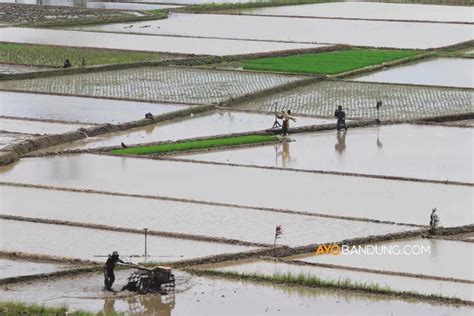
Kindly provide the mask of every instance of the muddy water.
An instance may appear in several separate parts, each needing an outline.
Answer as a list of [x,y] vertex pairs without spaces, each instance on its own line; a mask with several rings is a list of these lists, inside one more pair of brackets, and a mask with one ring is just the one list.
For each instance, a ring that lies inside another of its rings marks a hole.
[[[150,34],[196,36],[241,39],[269,40],[318,43],[343,44],[377,47],[417,48],[430,48],[450,45],[472,39],[473,25],[438,24],[406,22],[402,23],[371,21],[312,19],[304,19],[281,17],[266,17],[208,14],[173,14],[167,19],[134,23],[133,28],[124,28],[130,24],[113,24],[78,27],[78,29],[99,31]],[[325,30],[321,32],[314,32],[314,30]],[[144,28],[145,24],[151,27]],[[432,34],[438,34],[434,38]]]
[[35,44],[88,47],[97,48],[122,49],[141,51],[161,52],[204,55],[213,55],[220,56],[246,54],[286,50],[297,49],[305,49],[319,47],[318,45],[307,44],[266,42],[210,39],[193,38],[171,37],[166,36],[162,37],[124,34],[112,34],[63,30],[34,29],[20,28],[0,28],[0,38],[5,42],[14,42]]
[[420,178],[425,179],[448,180],[474,183],[472,164],[473,158],[472,145],[474,134],[473,129],[446,127],[411,125],[405,124],[365,128],[351,129],[346,133],[333,131],[308,134],[295,134],[290,136],[292,141],[286,143],[253,148],[239,149],[183,156],[188,159],[285,168],[313,170],[322,170]]
[[82,127],[88,127],[88,125],[70,124],[56,123],[40,121],[35,121],[12,119],[8,119],[0,118],[0,130],[16,133],[41,134],[57,134],[64,133],[76,130]]
[[[391,315],[395,311],[402,314],[431,315],[466,315],[472,310],[468,308],[403,301],[371,295],[362,295],[340,291],[287,287],[228,280],[212,277],[197,277],[175,270],[177,281],[177,291],[173,294],[165,296],[156,295],[134,296],[127,292],[118,293],[114,295],[106,294],[102,289],[102,275],[97,274],[51,280],[43,280],[29,284],[20,284],[8,287],[12,290],[0,289],[2,300],[20,300],[25,302],[45,304],[51,306],[68,306],[72,309],[79,309],[95,312],[103,311],[108,314],[119,312],[148,315],[222,315],[231,313],[238,315],[286,315],[345,314],[350,312],[362,315]],[[118,271],[114,289],[120,289],[125,283],[130,271]]]
[[388,254],[378,255],[359,255],[355,254],[351,255],[343,255],[335,256],[331,255],[309,256],[301,258],[302,261],[328,263],[340,265],[373,269],[413,273],[456,278],[474,281],[474,245],[470,243],[458,241],[431,239],[416,239],[418,240],[401,241],[379,244],[376,245],[397,246],[401,249],[405,248],[409,250],[418,251],[422,246],[430,250],[420,255],[393,255]]
[[[221,111],[214,113],[192,117],[162,124],[151,125],[119,133],[109,134],[101,136],[78,140],[69,144],[48,148],[42,151],[55,151],[59,149],[76,149],[95,148],[107,146],[120,146],[121,142],[129,145],[134,144],[201,137],[224,134],[265,130],[272,126],[274,119],[274,115],[232,112],[228,111]],[[298,118],[297,122],[291,126],[297,126],[316,125],[330,122],[324,119],[302,118]]]
[[50,68],[45,68],[29,66],[19,65],[1,64],[0,62],[0,74],[10,74],[27,73],[41,71],[46,70],[50,70]]
[[171,232],[193,234],[233,239],[261,243],[273,243],[274,232],[276,225],[283,225],[285,233],[277,243],[293,246],[297,246],[341,240],[372,235],[378,235],[413,229],[405,226],[356,222],[344,220],[331,219],[237,208],[168,201],[83,193],[79,193],[5,186],[0,186],[1,197],[0,212],[2,214],[36,218],[61,220],[108,225],[139,229],[146,227],[150,229]]
[[357,2],[341,2],[337,3],[327,3],[291,6],[273,7],[243,10],[240,12],[261,15],[268,15],[318,17],[333,17],[342,18],[373,19],[406,20],[433,21],[452,22],[473,22],[474,11],[473,7],[432,5],[381,3]]
[[246,206],[257,206],[306,211],[307,212],[369,218],[407,223],[428,224],[431,210],[434,206],[438,207],[442,225],[447,226],[473,224],[472,203],[473,187],[338,176],[310,174],[307,173],[177,162],[85,154],[53,157],[25,158],[18,163],[0,168],[0,181],[50,185],[82,189],[92,189],[128,193],[163,196],[238,204]]
[[88,123],[116,123],[136,120],[144,118],[145,113],[151,112],[156,116],[162,114],[187,108],[188,106],[182,105],[155,103],[148,103],[91,98],[69,97],[64,96],[6,92],[0,92],[0,97],[2,101],[0,104],[0,112],[2,116],[23,117],[35,119],[46,119]]
[[[64,226],[4,220],[0,220],[0,225],[2,232],[2,239],[0,243],[0,249],[4,251],[15,251],[98,261],[102,262],[103,258],[93,257],[97,255],[106,255],[117,249],[124,257],[131,255],[144,255],[144,236],[139,234],[133,234]],[[254,248],[217,243],[201,242],[190,240],[148,236],[148,253],[154,261],[168,262],[227,253],[246,251]]]
[[411,65],[398,67],[374,73],[354,79],[356,81],[374,82],[395,83],[411,84],[430,85],[455,87],[474,88],[474,60],[466,58],[440,58]]
[[16,260],[12,260],[0,258],[0,279],[15,277],[21,276],[32,275],[55,272],[67,269],[71,267],[67,265],[54,263],[35,262]]
[[250,261],[245,263],[236,265],[225,265],[221,268],[218,264],[214,270],[237,272],[243,274],[251,274],[256,273],[271,276],[275,274],[283,274],[290,273],[295,275],[302,274],[310,276],[315,276],[325,280],[335,281],[348,279],[357,284],[376,284],[382,287],[387,287],[393,290],[400,291],[412,291],[425,294],[440,294],[447,297],[454,296],[466,300],[474,301],[473,285],[471,284],[441,281],[414,278],[398,276],[379,274],[352,271],[341,269],[324,268],[311,266],[305,266],[263,261]]
[[33,138],[33,136],[23,135],[19,134],[5,133],[0,133],[0,149],[12,144],[16,143],[22,140],[28,139],[29,138]]

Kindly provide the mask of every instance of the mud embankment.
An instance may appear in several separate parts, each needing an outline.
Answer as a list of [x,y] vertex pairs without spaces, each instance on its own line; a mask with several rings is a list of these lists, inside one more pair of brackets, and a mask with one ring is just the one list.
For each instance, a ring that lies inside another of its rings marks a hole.
[[0,165],[6,165],[19,160],[23,156],[34,151],[45,148],[67,143],[84,138],[98,136],[104,134],[122,131],[175,119],[189,116],[191,114],[203,113],[214,109],[213,105],[208,105],[189,108],[156,116],[152,119],[145,119],[117,124],[107,124],[94,126],[87,128],[80,128],[76,131],[60,134],[40,136],[33,139],[29,139],[21,141],[15,144],[8,145],[0,151]]

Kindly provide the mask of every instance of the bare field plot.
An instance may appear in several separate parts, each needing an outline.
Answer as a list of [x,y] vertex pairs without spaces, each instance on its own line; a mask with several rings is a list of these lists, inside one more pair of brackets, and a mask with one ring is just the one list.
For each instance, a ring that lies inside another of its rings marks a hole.
[[[430,239],[412,239],[414,240],[397,241],[375,244],[380,247],[385,246],[397,246],[401,249],[407,249],[415,253],[421,249],[421,247],[429,248],[431,252],[418,255],[391,255],[387,253],[379,255],[356,254],[350,255],[313,255],[302,257],[299,260],[307,262],[326,263],[352,267],[364,268],[399,272],[403,272],[461,279],[473,281],[474,253],[474,244],[466,242],[446,240]],[[444,216],[448,217],[450,213],[445,213]],[[443,214],[441,214],[441,220],[443,220]]]
[[[462,25],[433,23],[369,21],[314,19],[306,19],[282,17],[271,17],[216,14],[188,14],[178,13],[169,15],[169,19],[134,23],[134,27],[130,29],[125,28],[126,24],[120,23],[92,26],[76,27],[76,29],[97,31],[164,35],[181,36],[199,36],[211,38],[223,38],[284,41],[320,44],[346,44],[358,46],[422,49],[441,47],[471,40],[474,26],[470,25]],[[151,26],[146,28],[139,28],[149,24]]]
[[377,112],[375,106],[379,99],[384,103],[380,110],[380,119],[410,119],[472,112],[472,101],[474,97],[474,91],[456,89],[412,86],[379,84],[356,82],[337,81],[333,82],[322,82],[248,102],[241,105],[241,108],[273,112],[276,102],[281,108],[289,109],[296,114],[327,116],[332,117],[337,106],[343,106],[349,118],[355,117],[368,118],[377,118]]
[[166,36],[151,36],[127,34],[116,34],[96,32],[85,32],[70,30],[46,29],[20,28],[6,27],[0,29],[0,37],[3,42],[9,42],[31,44],[56,45],[72,47],[95,48],[105,48],[109,49],[184,54],[208,55],[221,56],[259,53],[279,51],[309,49],[321,47],[326,47],[329,45],[321,45],[298,43],[289,43],[265,41],[227,40],[199,38],[172,37]]
[[446,6],[422,4],[377,3],[354,1],[356,2],[347,2],[325,3],[289,6],[269,7],[265,8],[240,10],[244,14],[268,15],[287,16],[320,17],[335,18],[358,19],[410,20],[417,21],[458,22],[473,23],[474,8],[467,6]]
[[354,81],[371,82],[396,83],[407,84],[429,85],[453,87],[474,88],[474,60],[467,58],[441,58],[432,60],[420,62],[420,63],[393,68],[388,70],[384,70],[353,79]]
[[[56,186],[68,188],[99,190],[129,194],[160,196],[254,206],[294,210],[335,215],[428,225],[430,212],[433,207],[438,207],[442,226],[465,225],[473,223],[472,204],[473,187],[426,183],[314,174],[298,172],[237,167],[135,158],[106,156],[87,154],[62,156],[34,158],[24,158],[20,162],[0,168],[0,181]],[[206,186],[202,185],[205,178]]]
[[[11,251],[63,257],[97,261],[103,261],[104,258],[93,256],[110,254],[111,250],[117,250],[125,258],[131,255],[144,256],[144,236],[140,234],[134,234],[74,227],[5,220],[0,220],[0,224],[2,228],[2,239],[0,245],[0,251]],[[247,251],[255,248],[219,243],[213,243],[183,239],[148,236],[147,240],[148,250],[148,255],[166,257],[151,257],[153,261],[169,262],[220,254]]]
[[224,71],[217,71],[187,68],[161,67],[148,67],[123,70],[119,70],[85,74],[79,74],[55,77],[9,81],[0,83],[0,89],[61,94],[81,96],[89,96],[154,101],[200,104],[215,103],[262,90],[293,82],[303,78],[290,76]]
[[[106,314],[123,313],[154,315],[171,315],[222,315],[231,310],[238,314],[251,315],[313,315],[317,313],[345,313],[349,310],[362,310],[368,314],[383,314],[389,311],[402,311],[407,314],[442,316],[447,314],[452,315],[465,315],[471,312],[470,308],[410,301],[386,298],[379,296],[332,290],[282,286],[222,279],[213,277],[196,277],[180,271],[174,271],[177,278],[177,290],[174,296],[162,296],[158,294],[118,297],[102,291],[103,277],[101,273],[84,275],[68,278],[41,280],[27,284],[20,284],[9,286],[10,290],[0,289],[1,300],[19,300],[30,303],[43,303],[49,306],[68,306],[73,310],[80,309],[92,312],[102,312]],[[121,288],[126,282],[131,270],[116,271],[116,288]]]
[[65,270],[72,268],[73,266],[59,263],[39,262],[20,260],[13,260],[4,258],[0,258],[0,279],[22,276],[32,275],[55,272]]
[[87,125],[73,124],[67,124],[52,122],[34,121],[28,120],[10,119],[0,118],[0,130],[16,133],[41,134],[57,134],[64,133],[76,130],[82,127],[88,127]]
[[158,115],[188,108],[188,105],[124,101],[93,98],[70,97],[64,96],[23,93],[7,92],[0,91],[0,97],[2,101],[0,104],[0,113],[4,116],[35,119],[44,119],[88,123],[117,123],[137,120],[144,118],[145,114],[149,112],[154,115]]
[[262,211],[251,209],[180,202],[72,192],[5,186],[0,186],[1,194],[0,213],[17,216],[98,224],[120,227],[140,229],[145,227],[154,230],[234,239],[251,242],[272,244],[276,225],[283,225],[285,233],[277,243],[292,246],[300,246],[368,236],[399,232],[414,229],[406,226],[358,222],[309,216]]
[[[71,143],[53,147],[46,148],[41,152],[50,152],[65,149],[84,149],[97,148],[107,146],[120,146],[122,141],[127,145],[171,140],[173,141],[190,138],[203,137],[215,135],[264,130],[272,126],[274,119],[274,115],[224,111],[220,111],[210,114],[205,114],[180,120],[172,121],[138,128],[119,133],[107,134],[101,136],[88,138],[75,141]],[[303,118],[297,118],[297,120],[292,126],[316,125],[331,122],[325,119]]]
[[250,275],[255,274],[272,277],[272,276],[290,274],[295,276],[302,275],[310,277],[315,277],[332,282],[348,280],[356,284],[365,285],[369,286],[375,284],[381,287],[387,287],[395,291],[411,291],[423,294],[439,294],[448,297],[455,297],[470,301],[474,301],[474,294],[472,291],[472,284],[432,280],[422,279],[400,276],[353,271],[342,269],[338,269],[299,265],[266,261],[248,261],[241,264],[217,264],[212,270],[228,272],[234,272],[245,275]]
[[[375,127],[351,129],[348,133],[332,131],[304,134],[295,134],[290,136],[291,141],[286,143],[249,148],[233,149],[218,152],[183,155],[184,159],[228,163],[308,170],[318,170],[346,172],[426,179],[459,181],[474,183],[473,168],[472,164],[473,158],[471,147],[474,136],[473,129],[439,126],[417,125],[404,124]],[[422,141],[424,146],[419,146]]]

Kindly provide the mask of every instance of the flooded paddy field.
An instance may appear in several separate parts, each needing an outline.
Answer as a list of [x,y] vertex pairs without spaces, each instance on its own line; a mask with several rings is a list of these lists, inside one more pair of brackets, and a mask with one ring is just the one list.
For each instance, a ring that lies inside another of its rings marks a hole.
[[61,263],[39,262],[34,261],[18,260],[13,260],[5,258],[0,258],[0,279],[31,275],[51,273],[69,269],[73,267],[73,266]]
[[0,12],[6,13],[0,15],[0,24],[10,25],[32,23],[36,24],[56,22],[67,23],[84,21],[93,22],[103,22],[103,19],[124,18],[129,18],[137,16],[137,12],[115,11],[97,10],[86,8],[75,8],[55,6],[46,6],[40,5],[36,6],[16,5],[14,0],[2,0],[0,4]]
[[403,20],[446,22],[456,22],[473,23],[474,8],[467,6],[447,6],[420,4],[379,3],[364,2],[346,2],[325,3],[302,5],[272,7],[253,9],[246,9],[239,11],[244,14],[287,16],[316,17],[355,19]]
[[[100,255],[107,255],[113,250],[117,250],[125,258],[129,256],[144,256],[144,236],[140,234],[128,233],[84,228],[7,220],[0,220],[0,225],[2,229],[2,239],[0,245],[0,250],[30,253],[52,256],[98,261],[103,261],[103,257],[94,257]],[[147,241],[148,254],[154,261],[169,262],[226,253],[234,253],[252,250],[257,248],[218,243],[214,243],[184,239],[148,236]]]
[[[439,184],[315,174],[299,172],[204,164],[85,154],[80,154],[54,157],[26,158],[17,163],[0,168],[0,181],[55,186],[69,188],[99,190],[129,194],[160,196],[252,206],[294,210],[316,213],[427,225],[432,207],[438,207],[442,226],[464,225],[473,223],[472,204],[473,187],[468,186]],[[298,188],[291,190],[291,198],[288,198],[288,188]],[[207,185],[202,185],[204,178]]]
[[11,144],[13,144],[26,139],[32,138],[35,136],[23,134],[9,133],[4,133],[0,132],[0,149],[1,149]]
[[[216,135],[255,131],[264,130],[272,126],[274,119],[274,115],[224,111],[219,111],[211,114],[203,114],[196,116],[163,123],[156,124],[134,129],[119,133],[110,134],[78,140],[71,143],[44,149],[42,152],[50,152],[65,149],[84,149],[97,148],[107,146],[119,146],[123,141],[126,145],[162,141],[174,141],[183,139]],[[293,123],[293,126],[317,125],[322,124],[329,123],[329,120],[312,118],[297,118],[297,123]]]
[[264,41],[231,40],[217,39],[195,38],[160,36],[151,36],[127,34],[118,34],[94,32],[85,32],[70,30],[19,28],[7,27],[9,28],[0,28],[0,38],[5,42],[9,42],[33,44],[54,45],[74,47],[102,48],[141,51],[160,52],[186,54],[209,55],[221,56],[247,54],[302,49],[308,49],[329,46],[327,45],[321,45],[298,43],[289,43]]
[[292,246],[299,246],[376,235],[401,232],[415,229],[407,226],[372,223],[365,223],[354,221],[273,212],[244,208],[230,207],[182,202],[108,195],[7,186],[0,186],[1,196],[0,213],[6,215],[97,224],[128,228],[141,229],[146,227],[152,230],[225,238],[258,243],[273,244],[275,226],[284,225],[285,233],[277,243]]
[[[419,274],[460,279],[474,281],[474,244],[466,242],[449,240],[433,239],[414,239],[412,240],[397,241],[374,244],[380,247],[385,246],[396,246],[400,249],[413,249],[413,253],[422,253],[418,255],[392,255],[385,253],[378,255],[359,254],[343,255],[311,255],[302,257],[298,260],[308,262],[323,263],[340,265],[348,267],[352,267]],[[430,250],[421,252],[423,247]]]
[[[176,8],[180,8],[182,6],[176,5],[153,4],[153,1],[141,1],[131,0],[119,1],[89,0],[82,1],[66,0],[48,0],[44,1],[30,0],[1,0],[2,3],[10,3],[35,5],[50,6],[57,6],[74,7],[96,9],[128,10],[160,10]],[[155,1],[158,2],[162,1]]]
[[380,110],[380,119],[410,119],[472,112],[472,100],[474,96],[474,92],[466,90],[443,88],[395,85],[342,81],[322,82],[247,102],[240,106],[245,109],[273,112],[276,101],[280,107],[290,109],[292,113],[297,114],[312,115],[333,117],[334,111],[339,105],[343,107],[348,117],[377,118],[376,102],[380,100],[384,103]]
[[[418,125],[403,124],[351,129],[347,132],[330,131],[307,134],[294,134],[289,137],[289,141],[279,144],[247,148],[232,149],[208,153],[201,153],[182,156],[183,158],[193,160],[307,170],[319,170],[418,178],[422,179],[447,180],[474,183],[472,168],[473,153],[471,149],[474,133],[473,129],[440,126]],[[424,146],[420,146],[420,141],[424,142]],[[426,146],[432,149],[426,152]]]
[[474,73],[474,60],[467,58],[440,58],[432,60],[425,61],[415,64],[392,68],[388,70],[384,70],[367,75],[352,79],[356,81],[392,83],[443,86],[469,88],[474,88],[474,79],[472,74]]
[[82,127],[88,127],[88,125],[78,124],[68,124],[52,122],[38,121],[16,119],[12,119],[0,118],[0,130],[15,133],[42,134],[57,134],[64,133],[76,130]]
[[21,65],[5,64],[0,63],[0,74],[14,74],[27,73],[36,72],[40,71],[51,70],[51,68],[40,67],[30,66]]
[[212,266],[206,269],[228,272],[234,272],[245,275],[254,274],[270,276],[281,274],[288,274],[296,275],[303,274],[307,276],[313,276],[324,280],[335,281],[349,280],[357,284],[376,284],[382,287],[387,287],[396,291],[411,291],[423,294],[440,294],[446,297],[456,297],[465,300],[474,301],[473,285],[465,283],[442,281],[416,278],[384,274],[354,271],[342,269],[320,267],[307,265],[300,265],[259,260],[261,261],[246,261],[227,264],[225,263]]
[[122,70],[107,71],[95,73],[67,75],[67,76],[8,81],[0,82],[0,89],[8,90],[51,93],[80,96],[88,96],[161,102],[170,102],[200,104],[216,103],[296,81],[304,77],[267,74],[250,73],[227,71],[218,71],[188,68],[168,67],[147,67]]
[[64,96],[23,93],[7,92],[0,92],[0,97],[2,101],[0,104],[0,111],[1,115],[11,117],[20,117],[32,119],[44,119],[88,123],[118,123],[137,120],[144,118],[145,113],[151,112],[154,116],[184,109],[190,107],[187,105],[124,101],[93,98],[70,97]]
[[[134,27],[130,29],[124,28],[130,24],[121,23],[91,26],[79,26],[74,29],[94,31],[149,34],[162,35],[219,38],[247,39],[269,41],[282,41],[321,44],[346,44],[359,46],[422,49],[441,47],[471,40],[474,26],[470,25],[408,22],[402,23],[378,21],[335,20],[321,19],[304,19],[284,17],[273,17],[215,14],[195,14],[173,13],[167,19],[134,23]],[[307,30],[326,30],[323,32],[311,32]],[[145,24],[151,26],[145,28]],[[432,34],[438,34],[434,38]],[[217,29],[215,25],[221,26]]]
[[[102,290],[103,282],[102,274],[89,274],[67,278],[60,278],[36,281],[29,284],[21,284],[9,285],[8,290],[0,287],[0,294],[3,300],[20,300],[24,302],[45,304],[49,306],[61,306],[66,305],[73,310],[79,309],[94,312],[103,312],[107,314],[118,312],[149,315],[153,314],[174,315],[222,315],[231,311],[235,314],[244,315],[313,315],[317,313],[332,314],[343,314],[353,310],[362,311],[366,314],[389,315],[395,311],[415,315],[465,315],[470,313],[472,309],[465,307],[460,307],[402,300],[373,295],[364,295],[351,292],[272,285],[267,283],[259,284],[244,281],[228,280],[212,277],[198,277],[176,270],[177,288],[176,293],[163,296],[157,295],[132,295],[128,292],[111,294]],[[114,288],[119,289],[125,284],[130,270],[116,271],[117,279]]]

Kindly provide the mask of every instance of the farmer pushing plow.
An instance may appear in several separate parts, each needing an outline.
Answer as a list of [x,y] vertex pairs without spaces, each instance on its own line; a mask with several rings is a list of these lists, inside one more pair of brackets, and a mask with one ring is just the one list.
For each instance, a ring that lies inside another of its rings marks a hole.
[[126,290],[143,294],[144,293],[159,293],[163,294],[175,289],[175,278],[170,267],[159,266],[152,268],[147,268],[140,265],[129,262],[126,262],[120,259],[117,251],[113,251],[112,255],[109,255],[104,267],[104,285],[107,290],[111,290],[113,284],[115,280],[114,268],[118,262],[122,265],[139,269],[132,273],[128,279],[128,283],[122,288],[122,291]]

